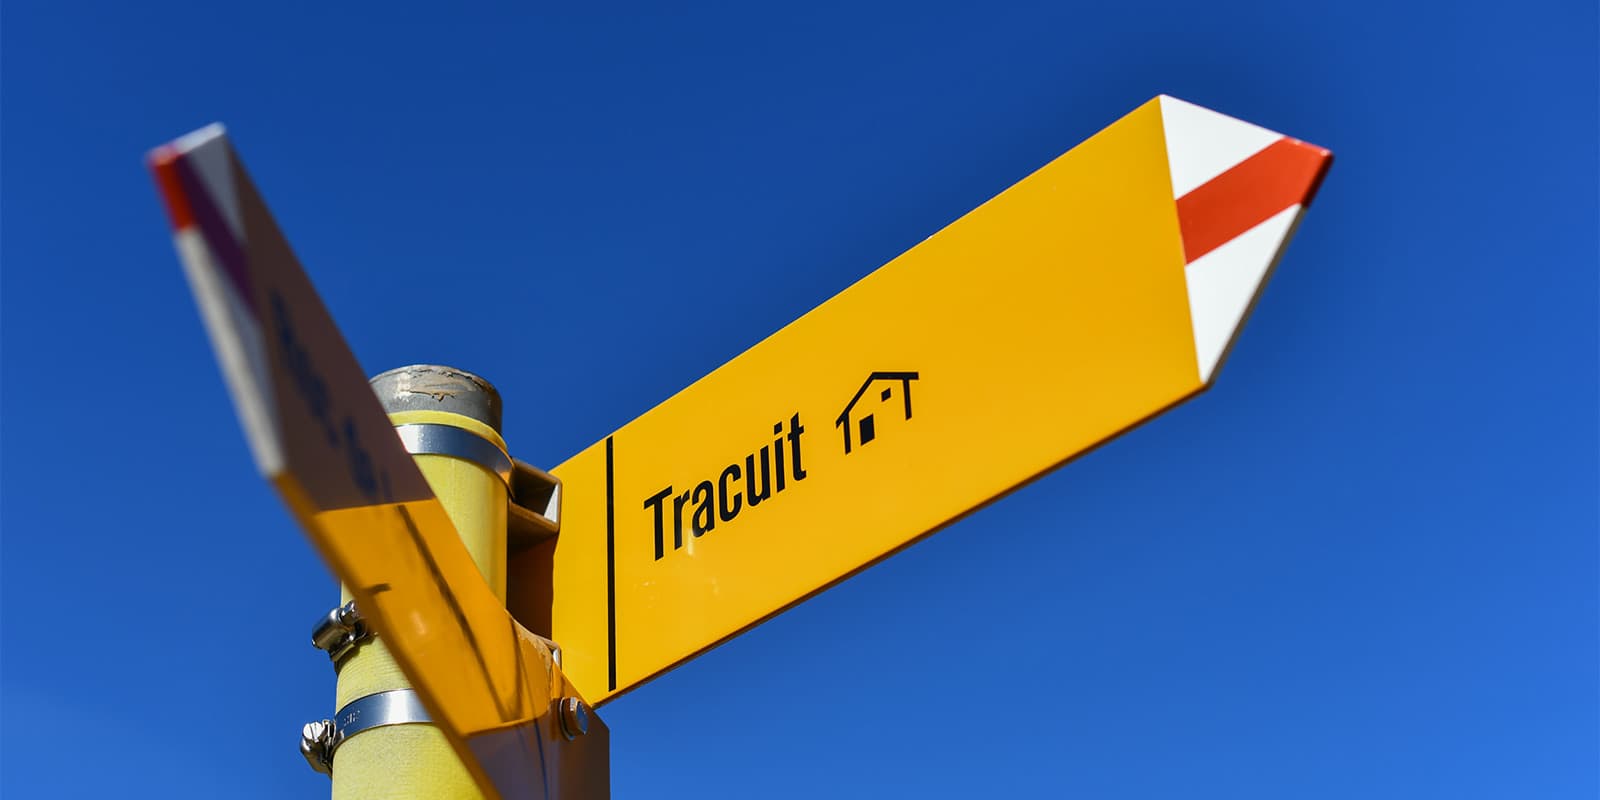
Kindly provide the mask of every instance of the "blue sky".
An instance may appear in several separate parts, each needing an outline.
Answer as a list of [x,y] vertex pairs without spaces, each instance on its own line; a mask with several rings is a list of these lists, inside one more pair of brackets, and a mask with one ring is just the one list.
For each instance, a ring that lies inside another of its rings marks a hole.
[[616,797],[859,797],[1594,798],[1597,783],[1597,485],[1597,219],[1597,12],[1593,3],[1255,3],[694,5],[458,12],[437,4],[92,4],[10,1],[0,18],[0,792],[9,797],[319,797],[328,787],[294,753],[300,723],[331,713],[334,675],[306,638],[337,589],[251,464],[171,247],[142,153],[214,119],[223,121],[366,370],[437,361],[481,372],[502,389],[512,451],[547,467],[588,445],[1157,93],[1170,93],[1333,149],[1338,160],[1214,390],[607,707]]

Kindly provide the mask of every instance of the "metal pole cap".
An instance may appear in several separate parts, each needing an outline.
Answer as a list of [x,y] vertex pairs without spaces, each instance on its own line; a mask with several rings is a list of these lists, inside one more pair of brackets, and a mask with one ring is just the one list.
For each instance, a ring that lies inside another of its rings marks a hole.
[[459,414],[490,425],[496,432],[501,432],[502,418],[502,402],[498,392],[490,383],[476,374],[446,366],[421,364],[390,369],[370,379],[370,384],[387,413],[420,410],[444,411]]

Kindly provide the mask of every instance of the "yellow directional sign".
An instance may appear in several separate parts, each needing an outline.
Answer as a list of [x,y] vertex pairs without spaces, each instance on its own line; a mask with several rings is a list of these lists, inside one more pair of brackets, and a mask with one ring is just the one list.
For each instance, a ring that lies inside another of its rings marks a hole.
[[594,701],[603,700],[667,670],[1207,387],[1329,162],[1329,152],[1172,98],[1160,97],[1143,106],[554,470],[564,489],[562,533],[550,551],[525,553],[512,564],[511,588],[554,577],[548,624],[566,652],[565,671]]
[[351,589],[362,615],[374,625],[485,794],[519,798],[550,796],[568,756],[553,703],[576,694],[553,663],[550,649],[513,620],[480,573],[440,503],[401,442],[336,327],[219,127],[212,126],[152,152],[151,166],[173,222],[175,241],[261,473],[276,487],[334,573]]

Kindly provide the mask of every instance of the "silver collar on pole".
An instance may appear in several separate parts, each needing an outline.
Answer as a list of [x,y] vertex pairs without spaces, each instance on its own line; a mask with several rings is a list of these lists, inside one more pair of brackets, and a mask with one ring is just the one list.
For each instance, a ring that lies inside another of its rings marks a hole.
[[415,455],[426,454],[445,455],[473,462],[498,475],[510,487],[513,467],[511,458],[498,444],[480,435],[465,429],[449,425],[432,423],[410,423],[394,426],[408,453]]
[[301,752],[313,769],[331,776],[334,757],[342,743],[355,735],[374,728],[404,724],[427,723],[432,721],[413,689],[400,689],[368,695],[353,701],[341,708],[332,720],[323,720],[306,724],[302,731]]

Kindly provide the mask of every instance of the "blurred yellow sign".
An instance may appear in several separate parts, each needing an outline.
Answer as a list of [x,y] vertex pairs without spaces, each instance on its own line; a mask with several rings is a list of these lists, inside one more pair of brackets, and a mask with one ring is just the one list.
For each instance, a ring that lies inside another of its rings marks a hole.
[[545,645],[516,623],[482,577],[442,506],[398,436],[338,330],[219,127],[213,125],[152,152],[151,165],[173,224],[175,241],[261,473],[276,487],[333,573],[352,591],[362,615],[375,627],[483,792],[517,798],[550,796],[564,754],[557,754],[553,701],[572,694]]
[[510,583],[553,580],[549,625],[566,652],[565,673],[595,702],[636,686],[1202,390],[1209,383],[1329,161],[1328,152],[1169,97],[1151,101],[554,470],[564,486],[562,531],[551,553],[517,560]]

